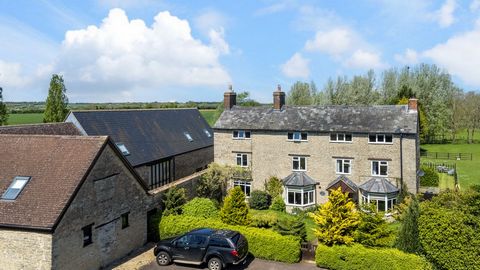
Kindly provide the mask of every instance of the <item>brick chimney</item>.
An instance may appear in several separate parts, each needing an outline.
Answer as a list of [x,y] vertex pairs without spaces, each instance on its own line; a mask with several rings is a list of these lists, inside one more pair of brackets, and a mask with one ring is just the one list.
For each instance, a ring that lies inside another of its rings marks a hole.
[[414,98],[410,98],[408,101],[408,112],[417,112],[418,103],[418,99]]
[[229,90],[224,93],[224,109],[226,110],[230,110],[235,104],[236,106],[236,94],[233,90],[233,89],[232,85],[229,85]]
[[281,110],[282,108],[285,104],[285,92],[282,91],[280,85],[278,85],[277,88],[277,90],[273,92],[273,97],[274,109],[277,110]]

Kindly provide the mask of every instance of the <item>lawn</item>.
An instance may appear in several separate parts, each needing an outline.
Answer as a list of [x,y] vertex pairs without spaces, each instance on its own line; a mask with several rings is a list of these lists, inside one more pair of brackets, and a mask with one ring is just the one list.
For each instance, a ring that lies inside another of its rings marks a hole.
[[465,188],[474,184],[480,185],[480,144],[432,144],[430,145],[422,145],[421,147],[426,150],[432,152],[439,152],[462,153],[473,153],[473,160],[463,160],[459,161],[455,160],[449,160],[451,161],[443,160],[427,159],[422,157],[422,161],[441,162],[449,162],[457,164],[457,171],[460,188]]
[[[43,113],[19,113],[17,114],[11,114],[9,115],[8,124],[11,125],[27,124],[42,123],[43,119]],[[200,111],[202,115],[206,120],[209,124],[211,126],[213,126],[218,117],[216,113],[216,110],[200,110]]]

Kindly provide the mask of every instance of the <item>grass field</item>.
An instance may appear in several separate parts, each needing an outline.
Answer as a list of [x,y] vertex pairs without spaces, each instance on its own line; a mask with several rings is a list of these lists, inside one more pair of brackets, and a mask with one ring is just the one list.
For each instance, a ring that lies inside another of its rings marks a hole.
[[[9,115],[8,124],[11,125],[27,124],[42,123],[43,119],[43,114],[41,113],[27,113],[23,114],[11,114]],[[200,111],[202,115],[210,125],[212,127],[217,119],[216,112],[215,110],[200,110]]]
[[[431,145],[422,145],[421,147],[427,151],[436,152],[464,153],[473,153],[473,160],[463,160],[459,161],[455,160],[447,161],[457,164],[457,171],[460,188],[465,188],[469,186],[477,184],[478,186],[480,183],[480,144],[433,144]],[[422,161],[442,162],[445,160],[440,160],[428,159],[422,158]]]

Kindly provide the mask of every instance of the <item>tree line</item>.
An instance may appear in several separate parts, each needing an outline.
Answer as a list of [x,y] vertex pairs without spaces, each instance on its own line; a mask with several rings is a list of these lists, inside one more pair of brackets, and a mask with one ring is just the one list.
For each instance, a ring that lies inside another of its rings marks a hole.
[[467,130],[467,141],[471,144],[476,129],[480,127],[480,94],[473,92],[465,92],[454,83],[449,73],[435,65],[425,64],[420,64],[413,67],[406,66],[402,68],[389,68],[377,76],[372,69],[363,75],[357,75],[350,78],[343,76],[339,76],[335,79],[329,78],[322,88],[318,90],[316,85],[313,81],[309,83],[298,81],[292,86],[287,96],[287,104],[294,105],[383,105],[406,104],[409,98],[416,97],[419,103],[420,137],[422,142],[430,142],[439,136],[444,137],[450,134],[454,141],[459,130]]

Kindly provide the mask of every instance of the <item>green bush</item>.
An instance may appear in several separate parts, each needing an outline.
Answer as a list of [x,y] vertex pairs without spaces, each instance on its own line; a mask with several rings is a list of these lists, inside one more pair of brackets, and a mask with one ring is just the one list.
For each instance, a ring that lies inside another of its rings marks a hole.
[[428,259],[439,269],[480,269],[480,217],[472,212],[473,211],[471,198],[472,194],[468,193],[450,192],[446,192],[436,197],[431,201],[422,202],[420,205],[420,216],[418,220],[418,226],[420,241],[423,251]]
[[271,176],[265,183],[265,191],[269,194],[271,198],[275,198],[282,195],[283,189],[283,185],[282,181],[278,178],[274,176]]
[[417,270],[432,269],[431,264],[424,258],[417,255],[405,253],[399,250],[391,248],[368,248],[358,244],[351,245],[353,246],[339,245],[335,245],[331,247],[323,245],[319,245],[316,250],[315,258],[317,266],[334,270],[351,270],[370,269],[381,270],[385,269],[392,270]]
[[233,225],[246,225],[249,223],[249,219],[248,210],[249,210],[245,201],[245,196],[241,188],[237,186],[229,191],[227,196],[225,197],[224,204],[220,211],[221,220],[225,223]]
[[262,228],[270,228],[274,226],[277,223],[278,219],[278,215],[276,212],[272,211],[268,211],[262,210],[263,211],[254,210],[250,210],[250,222],[249,226],[253,227]]
[[420,212],[418,199],[414,196],[412,196],[407,209],[403,213],[401,219],[402,220],[396,241],[395,246],[399,249],[405,252],[412,253],[421,253],[421,247],[419,235],[418,222]]
[[207,227],[217,229],[228,229],[237,231],[241,233],[247,238],[249,245],[249,250],[255,257],[263,259],[292,263],[299,262],[301,253],[300,248],[300,242],[297,237],[289,236],[283,236],[271,230],[267,229],[255,228],[243,226],[228,225],[217,219],[207,219],[181,215],[179,216],[171,216],[163,217],[160,224],[160,233],[161,239],[177,236],[196,228]]
[[252,190],[249,200],[249,205],[251,209],[262,210],[268,209],[270,205],[270,197],[267,193],[267,192],[259,190],[254,190],[253,192]]
[[304,220],[304,217],[298,216],[284,216],[280,218],[279,218],[277,222],[274,227],[274,230],[282,235],[291,235],[299,237],[302,241],[305,241],[307,236],[306,228]]
[[371,204],[369,205],[363,205],[361,211],[360,210],[361,221],[354,233],[355,242],[359,243],[366,246],[375,247],[392,247],[395,240],[395,236],[384,219],[382,218],[384,217],[383,213],[378,212],[375,205]]
[[286,205],[282,197],[280,196],[278,196],[273,199],[269,209],[272,210],[282,212],[286,212]]
[[420,185],[422,186],[426,186],[437,187],[439,184],[439,176],[435,169],[427,166],[422,166],[421,169],[424,173],[424,175],[420,177]]
[[186,203],[182,208],[183,214],[186,215],[198,217],[209,218],[214,218],[219,216],[219,211],[216,206],[215,202],[209,199],[205,198],[199,198],[197,197]]
[[186,200],[186,192],[184,188],[179,188],[175,186],[174,186],[167,191],[163,200],[164,206],[163,216],[182,214],[182,206],[185,204]]

